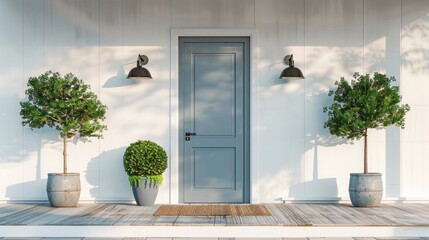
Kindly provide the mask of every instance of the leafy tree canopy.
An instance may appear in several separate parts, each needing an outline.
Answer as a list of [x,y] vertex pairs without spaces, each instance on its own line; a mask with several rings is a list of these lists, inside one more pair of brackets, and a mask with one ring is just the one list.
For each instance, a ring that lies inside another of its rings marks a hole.
[[55,129],[59,131],[62,138],[71,138],[77,135],[84,137],[95,137],[100,138],[102,131],[108,128],[101,123],[105,118],[107,107],[100,102],[95,94],[90,91],[90,86],[70,73],[63,77],[58,73],[49,71],[37,77],[30,77],[27,85],[28,87],[25,93],[28,95],[28,101],[20,102],[21,108],[22,124],[27,125],[32,129],[47,126]]
[[328,119],[323,126],[329,129],[330,133],[334,135],[351,139],[359,139],[365,136],[367,129],[372,128],[384,127],[394,125],[404,128],[405,122],[405,113],[410,110],[409,104],[401,105],[401,97],[399,93],[399,87],[390,85],[395,81],[394,77],[390,77],[376,72],[372,78],[368,75],[359,75],[359,73],[355,73],[351,84],[343,78],[337,83],[338,89],[329,91],[329,96],[334,96],[334,101],[331,106],[324,108],[324,112],[328,112]]

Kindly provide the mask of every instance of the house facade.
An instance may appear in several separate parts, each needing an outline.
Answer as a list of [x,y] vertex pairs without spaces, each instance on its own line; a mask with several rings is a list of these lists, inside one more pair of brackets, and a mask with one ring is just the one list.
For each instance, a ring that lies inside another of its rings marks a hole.
[[[21,125],[19,102],[25,99],[27,78],[52,70],[63,74],[71,72],[88,83],[108,108],[105,124],[108,128],[102,140],[92,139],[85,142],[73,140],[69,147],[69,171],[81,173],[81,201],[116,202],[131,202],[133,198],[122,162],[122,155],[129,144],[139,139],[155,141],[166,149],[169,157],[169,164],[156,203],[198,202],[199,196],[187,192],[194,188],[212,186],[227,191],[217,196],[219,202],[231,202],[229,188],[239,192],[241,202],[318,201],[348,201],[349,172],[363,172],[363,141],[345,142],[330,135],[323,125],[327,118],[322,108],[333,102],[327,93],[341,77],[351,80],[354,71],[365,75],[380,72],[395,77],[405,103],[411,104],[411,111],[407,114],[405,129],[394,127],[372,130],[369,134],[369,170],[383,173],[384,201],[429,201],[429,55],[429,1],[422,0],[4,0],[0,2],[0,50],[0,201],[46,201],[46,173],[62,171],[62,144],[56,131],[48,128],[32,131]],[[194,60],[212,77],[203,84],[186,83],[186,77],[199,75],[198,71],[187,71],[185,56],[208,49],[224,59],[216,64],[205,53]],[[152,80],[136,81],[125,78],[134,66],[139,53],[149,57],[147,68],[153,76]],[[291,53],[296,65],[304,73],[305,79],[289,81],[278,78],[284,67],[283,58]],[[187,144],[204,136],[214,136],[214,142],[187,153]],[[191,115],[199,111],[199,120],[187,125],[186,115],[188,100],[192,107],[196,100],[200,106],[189,110]],[[196,159],[206,159],[202,165],[195,161],[188,166],[183,161],[188,153]],[[226,81],[237,72],[242,74],[240,83]],[[185,132],[201,129],[187,142]],[[241,138],[227,146],[231,136]],[[217,65],[221,65],[232,70],[218,71]],[[201,89],[202,95],[192,95],[195,89]],[[243,47],[237,49],[235,39]],[[227,46],[219,43],[235,43]]]

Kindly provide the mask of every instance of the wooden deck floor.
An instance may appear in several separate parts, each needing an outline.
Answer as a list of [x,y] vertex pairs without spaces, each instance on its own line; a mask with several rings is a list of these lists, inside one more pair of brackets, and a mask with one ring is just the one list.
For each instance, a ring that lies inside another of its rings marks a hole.
[[[81,204],[75,208],[53,208],[45,204],[0,204],[0,240],[17,239],[27,239],[26,237],[39,237],[30,239],[67,239],[71,240],[80,239],[142,239],[155,240],[220,239],[231,240],[254,239],[286,240],[303,239],[317,240],[322,239],[355,240],[396,239],[422,239],[429,240],[429,204],[414,204],[385,204],[377,208],[355,208],[345,204],[265,204],[273,216],[200,216],[196,217],[180,216],[152,216],[159,206],[144,207],[128,204]],[[139,236],[144,238],[125,238]],[[103,238],[85,238],[83,237],[99,237]],[[18,236],[20,238],[5,238]]]
[[74,225],[108,225],[131,226],[184,226],[188,225],[241,226],[429,226],[429,204],[385,204],[381,207],[375,208],[356,208],[343,204],[266,204],[273,216],[246,216],[242,217],[222,216],[189,217],[185,216],[152,216],[159,206],[145,207],[121,204],[81,204],[75,208],[53,208],[45,204],[38,205],[32,204],[2,204],[0,208],[0,225],[63,225],[67,226]]

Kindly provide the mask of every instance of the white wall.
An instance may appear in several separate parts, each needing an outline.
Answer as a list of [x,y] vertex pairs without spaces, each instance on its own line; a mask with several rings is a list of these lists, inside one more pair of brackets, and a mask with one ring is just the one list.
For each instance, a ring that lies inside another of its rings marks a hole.
[[[0,200],[46,200],[45,188],[47,172],[61,172],[61,144],[55,131],[48,129],[32,131],[20,125],[19,102],[24,99],[27,79],[49,70],[74,73],[92,86],[93,90],[109,108],[106,123],[109,128],[102,140],[95,140],[85,143],[70,144],[70,171],[81,172],[82,200],[111,201],[130,201],[132,197],[122,165],[122,155],[127,145],[138,139],[149,139],[157,142],[171,153],[170,127],[178,124],[170,121],[170,112],[177,112],[170,105],[170,31],[175,28],[188,29],[257,29],[257,83],[255,89],[259,98],[251,108],[257,112],[257,156],[253,156],[258,174],[258,195],[253,197],[262,202],[274,202],[281,199],[302,200],[327,200],[348,199],[348,173],[362,171],[363,143],[359,141],[353,144],[345,144],[329,134],[322,126],[327,117],[321,110],[331,102],[327,92],[340,77],[350,78],[353,72],[370,73],[378,71],[395,76],[403,94],[403,100],[411,105],[404,131],[394,127],[370,131],[370,170],[384,173],[385,199],[404,200],[429,199],[429,101],[425,94],[429,89],[427,78],[429,71],[429,2],[424,0],[160,0],[1,0],[0,5],[0,135]],[[155,79],[138,83],[126,79],[126,74],[134,66],[138,53],[150,56],[148,67]],[[294,53],[296,66],[302,69],[306,77],[303,81],[286,82],[277,78],[283,68],[282,57]],[[157,202],[176,202],[170,195],[170,180],[168,170]]]

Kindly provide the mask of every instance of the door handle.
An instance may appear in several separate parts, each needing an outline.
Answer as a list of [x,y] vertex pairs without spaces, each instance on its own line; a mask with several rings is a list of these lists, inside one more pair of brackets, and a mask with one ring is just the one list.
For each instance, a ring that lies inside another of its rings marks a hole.
[[185,132],[185,136],[195,136],[196,134],[197,133]]

